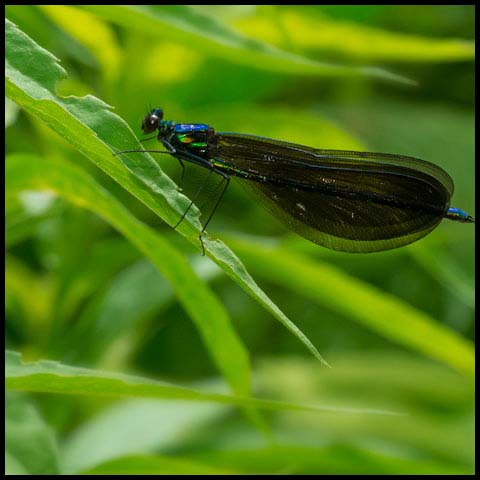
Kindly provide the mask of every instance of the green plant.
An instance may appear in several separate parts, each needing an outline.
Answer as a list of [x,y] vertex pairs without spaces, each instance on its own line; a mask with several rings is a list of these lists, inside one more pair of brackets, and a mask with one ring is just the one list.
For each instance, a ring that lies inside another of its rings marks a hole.
[[[129,125],[139,125],[146,102],[162,105],[172,118],[207,122],[221,129],[260,134],[326,148],[367,148],[416,155],[443,165],[456,181],[456,202],[473,211],[473,119],[468,86],[472,79],[473,41],[386,31],[392,11],[363,7],[371,25],[343,18],[342,10],[302,7],[127,7],[9,6],[6,23],[6,299],[7,473],[470,473],[473,467],[472,414],[474,361],[471,338],[473,325],[473,229],[445,224],[423,241],[397,251],[361,256],[329,252],[286,232],[234,185],[209,230],[205,244],[208,258],[198,258],[199,209],[194,208],[176,232],[171,229],[189,201],[170,178],[178,178],[173,160],[145,155],[114,157],[111,151],[140,145]],[[440,78],[454,78],[458,87],[447,102]],[[418,7],[418,25],[437,10]],[[470,6],[454,10],[465,16],[462,29],[469,25]],[[407,18],[409,10],[397,7],[396,13]],[[374,61],[387,63],[380,68],[365,65]],[[449,36],[459,26],[448,22]],[[317,35],[311,25],[323,25]]]

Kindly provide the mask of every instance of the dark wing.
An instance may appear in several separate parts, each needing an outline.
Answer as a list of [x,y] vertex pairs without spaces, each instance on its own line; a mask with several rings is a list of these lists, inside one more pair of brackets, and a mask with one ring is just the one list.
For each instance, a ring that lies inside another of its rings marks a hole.
[[250,174],[249,185],[272,212],[292,229],[309,240],[332,249],[353,252],[370,252],[395,248],[412,242],[422,237],[435,228],[445,215],[453,189],[453,183],[447,173],[430,163],[410,157],[378,153],[315,149],[299,145],[254,136],[228,133],[220,133],[218,145],[218,159]]

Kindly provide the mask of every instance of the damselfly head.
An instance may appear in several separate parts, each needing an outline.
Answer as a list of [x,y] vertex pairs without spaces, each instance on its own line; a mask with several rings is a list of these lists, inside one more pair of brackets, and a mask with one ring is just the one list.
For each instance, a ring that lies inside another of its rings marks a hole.
[[158,108],[151,110],[144,118],[142,122],[142,126],[141,127],[144,133],[147,134],[154,132],[158,127],[160,122],[163,118],[163,110]]

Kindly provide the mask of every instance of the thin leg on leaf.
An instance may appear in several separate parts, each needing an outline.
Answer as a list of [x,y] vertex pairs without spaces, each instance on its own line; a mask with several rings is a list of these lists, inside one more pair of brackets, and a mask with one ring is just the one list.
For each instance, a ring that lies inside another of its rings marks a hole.
[[222,172],[216,171],[218,173],[222,176],[222,180],[219,185],[221,185],[225,180],[225,184],[216,202],[205,223],[199,235],[199,239],[202,247],[202,256],[205,256],[205,252],[204,243],[202,238],[203,234],[207,227],[223,197],[229,185],[230,177]]
[[214,170],[212,167],[205,179],[197,190],[195,194],[192,198],[190,203],[177,223],[173,228],[176,229],[185,218],[188,212],[194,203],[200,193],[203,189],[210,178],[211,175]]
[[153,135],[155,136],[147,137],[149,138],[140,139],[140,143],[143,143],[150,140],[158,138],[157,137],[157,135]]
[[183,184],[183,182],[185,171],[185,166],[183,162],[180,158],[177,158],[179,162],[182,169],[182,172],[181,176],[180,183]]
[[204,225],[201,233],[203,233],[206,229],[218,206],[221,202],[226,191],[229,185],[230,179],[230,177],[222,172],[221,173],[217,171],[216,172],[216,173],[220,173],[222,177],[222,182],[218,185],[221,185],[225,180],[225,184],[215,204]]
[[198,239],[199,237],[200,245],[201,243],[202,252],[202,256],[205,256],[205,250],[204,243],[202,237],[202,233],[200,233]]

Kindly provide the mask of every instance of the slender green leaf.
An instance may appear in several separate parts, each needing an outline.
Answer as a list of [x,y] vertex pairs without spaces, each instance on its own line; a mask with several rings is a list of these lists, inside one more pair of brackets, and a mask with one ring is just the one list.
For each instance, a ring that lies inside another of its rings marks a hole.
[[440,39],[389,31],[352,22],[334,20],[325,15],[313,14],[309,11],[296,7],[294,8],[278,8],[269,15],[254,15],[240,19],[234,25],[244,33],[260,41],[268,42],[281,48],[290,46],[299,49],[311,50],[364,61],[427,62],[457,61],[474,60],[475,54],[474,42],[461,39]]
[[156,37],[172,39],[202,52],[206,52],[213,56],[224,58],[234,62],[276,72],[288,73],[300,75],[348,76],[369,76],[381,79],[409,84],[414,82],[404,77],[376,67],[355,67],[315,61],[299,55],[280,50],[273,46],[245,36],[197,9],[184,5],[140,5],[128,6],[124,5],[106,6],[97,5],[83,7],[102,17],[127,28],[138,30]]
[[204,464],[214,465],[218,468],[224,467],[233,468],[239,471],[252,474],[286,474],[293,473],[306,475],[325,474],[337,475],[416,474],[471,474],[471,470],[463,466],[456,466],[442,462],[408,459],[393,455],[376,453],[369,450],[346,445],[342,443],[321,448],[301,447],[292,445],[276,446],[254,449],[242,449],[206,452],[202,452],[192,456]]
[[[55,57],[38,45],[6,19],[6,94],[28,111],[42,120],[131,193],[144,203],[170,225],[175,225],[188,204],[188,199],[179,193],[172,181],[161,171],[157,163],[147,154],[134,154],[127,156],[113,156],[108,144],[119,150],[130,149],[139,143],[126,123],[111,112],[106,104],[91,96],[80,98],[73,97],[63,98],[55,94],[55,83],[66,75],[65,71],[59,66]],[[235,255],[222,242],[206,237],[204,241],[206,252],[218,265],[256,300],[269,311],[306,345],[309,350],[322,362],[322,357],[310,341],[261,290]],[[198,209],[193,208],[177,230],[199,248],[198,232],[201,227],[198,218]]]
[[5,436],[6,474],[13,475],[23,474],[52,475],[58,474],[58,450],[53,432],[44,422],[28,396],[14,392],[7,392],[6,396],[5,421]]
[[271,400],[204,392],[199,390],[140,377],[69,366],[57,362],[44,360],[32,363],[23,363],[18,352],[6,351],[6,388],[10,390],[49,393],[100,396],[132,397],[189,400],[208,402],[248,407],[255,407],[268,410],[286,410],[325,413],[341,413],[350,415],[365,414],[398,415],[398,413],[375,409],[362,409],[336,408],[331,406],[311,405],[303,405]]

